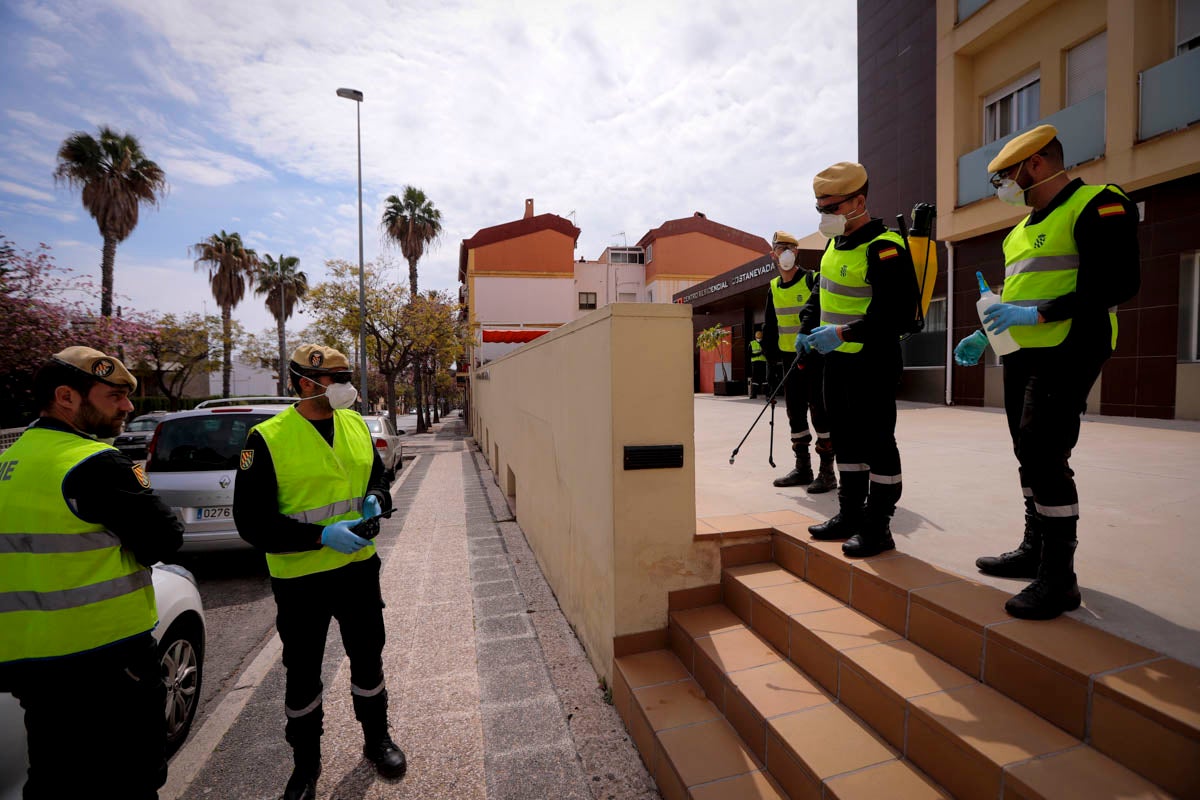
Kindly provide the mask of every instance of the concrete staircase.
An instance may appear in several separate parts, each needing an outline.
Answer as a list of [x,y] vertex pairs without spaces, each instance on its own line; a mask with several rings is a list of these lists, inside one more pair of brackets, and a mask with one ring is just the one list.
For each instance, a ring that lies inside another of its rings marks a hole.
[[1002,610],[1007,594],[896,552],[858,561],[843,557],[839,543],[812,542],[805,527],[812,522],[792,511],[699,521],[697,538],[718,538],[722,547],[722,584],[671,593],[669,629],[617,640],[612,699],[665,800],[872,798],[987,798],[1000,800],[1200,797],[1200,670],[1069,618],[1039,623],[1013,619]]

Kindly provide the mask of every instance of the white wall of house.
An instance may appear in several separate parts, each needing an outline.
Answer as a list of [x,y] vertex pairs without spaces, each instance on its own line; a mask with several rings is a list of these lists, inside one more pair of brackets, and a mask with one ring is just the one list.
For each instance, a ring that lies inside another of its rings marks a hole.
[[[258,396],[275,396],[277,392],[276,380],[273,371],[242,363],[235,357],[232,364],[230,388],[231,396],[237,397]],[[221,396],[223,385],[222,371],[219,366],[216,371],[209,374],[209,393],[215,396]]]
[[608,264],[600,261],[575,262],[575,284],[577,293],[596,293],[598,308],[612,303],[623,302],[645,302],[645,267],[641,264]]

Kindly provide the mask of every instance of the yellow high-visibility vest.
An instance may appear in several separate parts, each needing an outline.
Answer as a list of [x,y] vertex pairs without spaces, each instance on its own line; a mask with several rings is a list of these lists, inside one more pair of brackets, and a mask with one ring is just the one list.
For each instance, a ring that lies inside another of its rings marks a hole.
[[[311,423],[292,406],[251,429],[260,433],[270,452],[278,485],[278,505],[281,513],[302,522],[324,525],[361,516],[362,501],[367,489],[374,457],[374,445],[364,420],[355,410],[339,409],[334,411],[334,442],[332,448]],[[371,557],[376,551],[373,543],[349,555],[324,546],[317,550],[265,554],[270,575],[277,578],[291,578],[331,570]]]
[[[905,249],[903,237],[894,231],[886,230],[878,236],[850,250],[838,250],[831,244],[827,246],[821,260],[820,287],[821,325],[846,325],[863,318],[872,300],[872,288],[866,279],[868,264],[867,252],[871,244],[880,240],[891,242],[901,250]],[[844,342],[836,348],[836,352],[856,353],[862,350],[862,343]],[[886,254],[885,250],[880,253],[881,259]]]
[[806,273],[800,272],[794,284],[786,288],[781,286],[781,279],[778,275],[771,280],[770,285],[773,306],[778,324],[778,347],[781,351],[795,353],[795,338],[801,328],[800,317],[801,311],[811,295]]
[[[1112,185],[1083,185],[1038,223],[1030,224],[1028,216],[1009,232],[1003,243],[1005,259],[1005,278],[1001,298],[1001,302],[1033,307],[1076,290],[1080,254],[1074,236],[1074,228],[1079,216],[1090,201],[1107,188],[1128,199],[1120,188]],[[1064,341],[1071,327],[1071,319],[1010,327],[1014,340],[1023,348],[1056,346]],[[1117,341],[1116,308],[1109,309],[1111,331],[1111,348],[1115,350]]]
[[751,362],[766,362],[766,358],[761,343],[757,340],[753,340],[750,342],[751,356]]
[[92,650],[154,629],[158,619],[150,569],[144,566],[122,547],[119,538],[99,524],[85,521],[76,515],[63,496],[63,484],[70,472],[87,459],[116,448],[90,438],[49,428],[33,427],[0,455],[0,662],[63,656]]

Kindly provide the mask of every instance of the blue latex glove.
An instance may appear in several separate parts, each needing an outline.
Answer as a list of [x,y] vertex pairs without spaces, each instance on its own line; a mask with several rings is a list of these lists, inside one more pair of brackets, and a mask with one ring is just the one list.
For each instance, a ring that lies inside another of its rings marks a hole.
[[809,345],[817,350],[822,354],[826,354],[833,351],[843,343],[840,333],[839,326],[833,325],[823,325],[813,330],[809,338]]
[[355,534],[348,528],[361,522],[361,518],[337,521],[324,527],[321,536],[321,541],[323,545],[344,554],[351,554],[370,544],[370,541]]
[[374,495],[368,495],[363,502],[363,519],[370,519],[381,515],[381,507],[378,498]]
[[795,340],[794,345],[796,353],[807,353],[814,348],[812,347],[809,334],[797,333]]
[[1038,311],[1036,307],[1029,307],[1019,306],[1007,303],[995,303],[986,309],[984,315],[984,323],[988,330],[996,334],[1002,333],[1015,325],[1036,325],[1038,321]]
[[962,339],[954,349],[954,362],[961,366],[970,366],[978,364],[981,357],[988,344],[987,335],[981,330],[976,330],[970,335]]

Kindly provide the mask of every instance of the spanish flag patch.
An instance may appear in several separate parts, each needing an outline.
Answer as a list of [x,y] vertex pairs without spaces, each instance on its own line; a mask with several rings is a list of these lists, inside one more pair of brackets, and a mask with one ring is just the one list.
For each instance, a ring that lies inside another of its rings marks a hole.
[[1127,212],[1121,203],[1110,203],[1097,208],[1098,214],[1102,217],[1114,216],[1119,215],[1123,215]]
[[885,260],[893,258],[899,255],[898,249],[895,247],[890,247],[879,251],[878,256],[880,260]]

